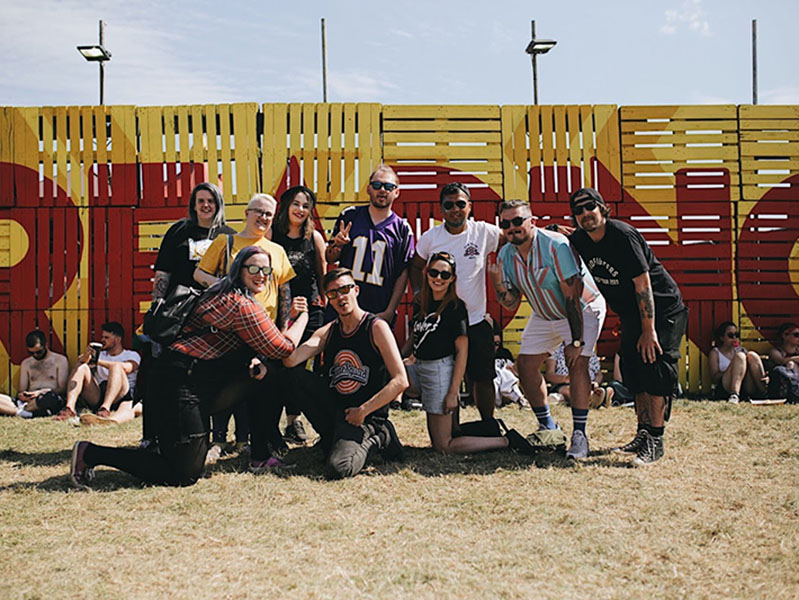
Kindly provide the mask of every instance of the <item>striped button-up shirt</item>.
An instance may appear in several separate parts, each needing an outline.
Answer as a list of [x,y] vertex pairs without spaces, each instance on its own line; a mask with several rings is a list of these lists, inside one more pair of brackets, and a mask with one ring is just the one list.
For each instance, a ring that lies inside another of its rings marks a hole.
[[[233,291],[201,300],[194,312],[187,320],[182,338],[174,342],[170,348],[186,355],[205,360],[218,358],[241,347],[245,344],[262,357],[274,359],[281,359],[290,355],[295,349],[294,343],[280,332],[263,307],[250,297],[246,296],[241,291]],[[191,336],[191,332],[206,330],[200,335]],[[214,330],[209,330],[209,326],[213,326]]]
[[585,309],[587,305],[599,296],[598,288],[583,262],[573,251],[567,238],[561,234],[534,227],[531,249],[526,259],[520,255],[516,246],[510,243],[503,246],[499,253],[503,267],[503,277],[506,287],[513,288],[524,293],[535,314],[544,320],[558,320],[567,318],[565,300],[560,283],[579,273],[584,286],[581,298],[581,309]]

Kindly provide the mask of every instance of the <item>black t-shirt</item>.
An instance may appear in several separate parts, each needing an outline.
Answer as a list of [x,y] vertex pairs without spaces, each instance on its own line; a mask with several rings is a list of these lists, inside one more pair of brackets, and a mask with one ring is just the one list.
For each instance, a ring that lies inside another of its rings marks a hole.
[[289,283],[292,297],[301,296],[307,298],[309,304],[322,305],[317,279],[316,265],[317,254],[313,239],[301,238],[292,238],[273,230],[272,241],[283,247],[296,275]]
[[[155,265],[155,270],[170,273],[170,279],[167,294],[179,284],[189,287],[202,288],[193,278],[194,271],[200,259],[205,252],[212,238],[208,238],[209,229],[199,226],[188,219],[184,219],[172,225],[163,238]],[[216,235],[236,233],[231,227],[224,226],[216,230]]]
[[611,309],[623,318],[640,318],[633,279],[645,272],[649,272],[654,297],[656,318],[671,316],[684,308],[680,291],[675,281],[658,260],[638,230],[626,223],[608,218],[604,237],[598,242],[594,242],[584,230],[578,229],[570,236],[570,241],[580,254]]
[[455,341],[457,337],[467,335],[468,323],[468,314],[462,300],[458,299],[455,303],[451,303],[438,315],[434,314],[441,302],[432,301],[430,314],[423,316],[417,311],[412,321],[413,339],[413,354],[420,360],[435,360],[456,354]]

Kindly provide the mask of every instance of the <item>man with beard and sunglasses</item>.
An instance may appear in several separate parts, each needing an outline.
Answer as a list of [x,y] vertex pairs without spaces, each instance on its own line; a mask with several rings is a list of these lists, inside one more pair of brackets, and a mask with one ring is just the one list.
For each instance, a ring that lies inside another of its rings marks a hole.
[[632,441],[615,451],[636,454],[633,464],[645,467],[657,461],[664,455],[663,437],[665,424],[669,417],[672,397],[676,393],[681,340],[686,330],[688,310],[684,304],[677,284],[658,260],[638,230],[623,222],[608,217],[610,212],[601,195],[593,188],[581,188],[570,195],[570,206],[576,229],[570,236],[571,241],[587,265],[611,309],[620,316],[622,330],[620,356],[624,384],[634,393],[638,424],[637,434]]
[[[397,307],[406,290],[408,278],[408,267],[414,254],[414,243],[412,229],[406,220],[392,211],[392,205],[400,195],[399,181],[396,172],[388,165],[380,164],[370,176],[367,191],[370,201],[369,205],[348,207],[339,216],[333,228],[334,233],[325,252],[325,258],[328,264],[350,269],[360,290],[359,303],[363,309],[373,313],[393,326]],[[336,314],[332,307],[328,306],[325,317],[327,323],[335,318]]]
[[605,315],[605,302],[581,259],[573,251],[567,238],[560,234],[536,227],[529,204],[520,200],[511,200],[500,205],[500,225],[508,242],[499,252],[497,263],[488,265],[489,274],[500,303],[513,312],[519,307],[523,292],[532,308],[532,314],[522,334],[521,347],[517,361],[521,384],[541,427],[554,430],[557,426],[551,416],[546,399],[546,386],[541,371],[542,364],[562,343],[571,381],[573,430],[567,457],[574,459],[586,458],[589,453],[588,439],[585,433],[591,388],[588,367],[589,360],[601,330]]
[[454,258],[457,270],[456,292],[464,302],[468,313],[468,358],[466,372],[468,379],[473,382],[475,403],[483,420],[492,420],[495,404],[495,393],[493,381],[495,374],[493,336],[493,327],[485,318],[487,305],[485,273],[488,255],[498,250],[502,237],[501,230],[492,223],[470,219],[471,205],[470,191],[464,183],[454,182],[444,186],[440,193],[440,205],[443,223],[426,231],[419,239],[410,272],[411,284],[416,294],[423,284],[422,272],[431,254],[445,252]]
[[30,356],[22,361],[20,368],[20,377],[19,390],[16,401],[7,395],[0,394],[0,414],[28,418],[55,415],[65,406],[65,395],[69,372],[69,367],[67,357],[49,350],[44,332],[35,330],[27,334],[25,339],[27,350]]

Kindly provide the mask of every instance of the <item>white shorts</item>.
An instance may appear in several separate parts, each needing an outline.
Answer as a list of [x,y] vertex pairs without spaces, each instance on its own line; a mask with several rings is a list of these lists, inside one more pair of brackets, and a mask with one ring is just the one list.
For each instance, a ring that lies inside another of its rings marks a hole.
[[[569,324],[567,319],[553,320],[545,320],[533,314],[529,319],[522,334],[520,354],[533,355],[551,353],[562,343],[569,344],[573,341]],[[604,298],[600,295],[583,310],[583,340],[585,344],[582,349],[581,355],[590,357],[594,351],[596,343],[601,332],[606,313],[606,304]]]

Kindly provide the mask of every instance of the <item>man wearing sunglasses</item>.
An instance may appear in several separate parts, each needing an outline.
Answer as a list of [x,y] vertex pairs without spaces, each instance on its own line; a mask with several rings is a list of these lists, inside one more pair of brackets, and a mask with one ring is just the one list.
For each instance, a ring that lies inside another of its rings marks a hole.
[[66,405],[64,397],[69,374],[68,359],[64,356],[48,349],[45,335],[42,331],[34,330],[27,334],[25,341],[29,356],[21,362],[20,369],[19,391],[16,400],[4,394],[0,394],[0,415],[18,416],[26,418],[55,415]]
[[282,361],[286,367],[294,367],[319,354],[323,354],[324,360],[320,374],[294,369],[290,371],[298,401],[309,421],[321,437],[321,444],[330,478],[352,477],[362,470],[373,453],[379,451],[388,460],[400,460],[403,456],[403,449],[393,425],[388,418],[388,404],[408,387],[408,381],[397,344],[388,324],[358,306],[359,288],[350,269],[336,268],[327,273],[323,281],[324,293],[337,315],[336,319],[317,330],[287,358]]
[[485,277],[487,256],[498,249],[502,237],[500,229],[494,224],[470,219],[471,203],[470,191],[464,183],[454,182],[444,186],[440,193],[440,205],[443,223],[426,231],[419,239],[410,272],[411,284],[416,295],[423,284],[422,272],[427,261],[433,253],[445,252],[455,259],[457,273],[456,288],[457,294],[465,303],[469,318],[468,338],[469,346],[466,375],[473,384],[475,403],[484,421],[493,418],[495,403],[495,394],[493,381],[495,374],[492,325],[485,319],[487,302]]
[[[413,256],[414,244],[412,230],[406,220],[392,211],[393,204],[400,194],[398,175],[390,166],[381,163],[371,175],[367,191],[370,201],[369,205],[348,207],[339,216],[334,226],[333,234],[325,253],[326,260],[329,264],[350,269],[360,289],[359,301],[361,308],[376,315],[391,324],[395,321],[397,307],[407,287],[408,275],[407,269]],[[335,318],[335,311],[328,306],[326,313],[326,322]]]
[[508,242],[500,251],[497,263],[489,266],[489,273],[500,303],[511,311],[517,310],[523,292],[532,308],[532,314],[522,334],[521,347],[517,363],[523,389],[542,428],[555,429],[556,425],[550,414],[546,399],[546,387],[541,371],[542,364],[561,344],[565,344],[564,353],[569,372],[573,429],[568,458],[579,459],[588,457],[589,449],[586,428],[591,388],[588,364],[605,317],[605,303],[585,265],[571,249],[568,239],[563,235],[536,227],[529,204],[520,200],[511,200],[500,205],[500,225]]
[[639,428],[634,439],[616,451],[636,454],[634,464],[638,466],[651,465],[664,455],[663,437],[665,424],[669,417],[672,397],[676,393],[681,341],[686,328],[688,311],[684,304],[677,284],[658,260],[638,230],[623,222],[608,217],[610,212],[601,195],[594,189],[585,188],[575,191],[570,198],[570,205],[576,229],[569,238],[587,265],[609,305],[620,317],[622,329],[620,356],[624,384],[634,393]]

